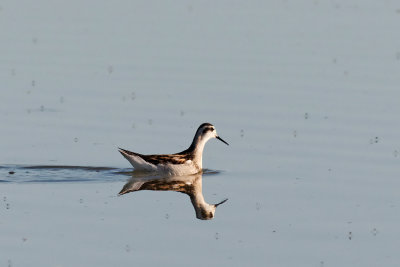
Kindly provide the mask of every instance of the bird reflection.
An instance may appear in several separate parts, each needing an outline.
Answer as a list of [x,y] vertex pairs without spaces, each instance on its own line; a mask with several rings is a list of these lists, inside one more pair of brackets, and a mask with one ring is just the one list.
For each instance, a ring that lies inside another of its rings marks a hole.
[[196,218],[203,220],[208,220],[213,218],[217,207],[227,201],[229,199],[226,199],[216,204],[208,204],[204,199],[202,191],[202,173],[192,175],[169,177],[142,177],[135,175],[125,184],[119,194],[120,195],[143,190],[166,191],[174,191],[183,193],[189,196],[196,213]]

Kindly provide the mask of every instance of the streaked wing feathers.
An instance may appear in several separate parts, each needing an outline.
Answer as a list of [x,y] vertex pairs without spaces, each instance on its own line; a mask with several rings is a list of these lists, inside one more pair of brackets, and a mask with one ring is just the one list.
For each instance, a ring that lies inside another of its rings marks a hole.
[[170,155],[166,154],[168,155],[141,155],[142,158],[146,161],[150,163],[155,165],[162,164],[183,164],[187,161],[192,159],[192,155],[188,154],[174,154]]
[[163,164],[183,164],[187,161],[193,159],[193,155],[189,153],[185,153],[157,155],[144,155],[127,150],[119,148],[120,150],[121,151],[128,155],[139,157],[143,159],[145,161],[154,165]]

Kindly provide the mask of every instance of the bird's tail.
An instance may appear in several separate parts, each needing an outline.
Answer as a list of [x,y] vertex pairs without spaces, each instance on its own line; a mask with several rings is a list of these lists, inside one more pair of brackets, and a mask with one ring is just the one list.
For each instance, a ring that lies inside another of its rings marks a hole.
[[135,169],[136,170],[152,170],[153,166],[145,161],[143,158],[143,155],[124,149],[120,148],[118,148],[119,152],[130,162]]

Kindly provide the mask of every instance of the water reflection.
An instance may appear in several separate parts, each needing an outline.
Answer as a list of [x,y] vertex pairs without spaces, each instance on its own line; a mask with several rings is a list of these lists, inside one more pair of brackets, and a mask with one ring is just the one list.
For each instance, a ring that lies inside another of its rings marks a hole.
[[210,204],[205,201],[202,191],[202,179],[203,173],[185,176],[163,177],[141,177],[134,174],[130,180],[125,184],[119,194],[122,195],[127,193],[140,191],[143,190],[166,191],[174,191],[183,193],[188,195],[195,210],[196,218],[203,220],[208,220],[213,218],[217,207],[227,201],[229,199],[226,199],[216,204]]

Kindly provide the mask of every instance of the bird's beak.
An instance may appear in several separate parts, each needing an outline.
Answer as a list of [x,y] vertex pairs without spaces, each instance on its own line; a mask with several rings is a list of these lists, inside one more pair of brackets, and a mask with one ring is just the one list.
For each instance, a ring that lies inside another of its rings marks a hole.
[[228,143],[218,136],[216,136],[217,139],[221,141],[227,145],[230,145]]
[[226,202],[228,199],[226,199],[216,204],[213,205],[216,207]]

